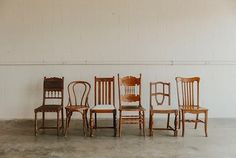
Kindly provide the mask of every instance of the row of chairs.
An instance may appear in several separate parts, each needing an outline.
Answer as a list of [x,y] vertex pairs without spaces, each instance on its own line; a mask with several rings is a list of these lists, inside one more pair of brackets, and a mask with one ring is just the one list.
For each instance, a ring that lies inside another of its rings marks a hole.
[[[83,127],[83,132],[85,136],[89,132],[89,136],[93,136],[94,129],[103,128],[113,128],[115,137],[117,134],[117,110],[115,104],[115,76],[108,78],[101,78],[95,77],[94,82],[94,106],[90,108],[88,101],[89,93],[90,95],[91,86],[87,81],[74,81],[70,83],[67,88],[69,99],[68,104],[65,108],[66,112],[66,118],[65,129],[64,126],[63,110],[64,94],[64,77],[60,78],[55,77],[49,78],[44,77],[43,96],[43,104],[34,110],[35,114],[35,136],[40,129],[57,129],[57,134],[58,136],[61,130],[66,136],[70,125],[71,117],[74,112],[78,112],[82,115]],[[153,130],[173,130],[176,137],[182,122],[182,136],[184,136],[185,126],[185,122],[191,122],[195,123],[195,130],[199,122],[205,123],[205,136],[207,136],[208,109],[199,106],[199,86],[200,78],[196,77],[188,78],[176,77],[178,104],[178,109],[171,105],[171,90],[170,83],[160,82],[150,82],[150,100],[149,133],[151,137],[153,134]],[[119,112],[119,136],[121,136],[122,126],[124,124],[139,124],[139,129],[145,137],[145,109],[141,104],[141,73],[138,77],[130,76],[120,77],[118,73]],[[101,113],[109,113],[113,115],[113,126],[98,126],[97,119],[97,115]],[[154,114],[158,114],[167,114],[167,124],[166,128],[154,128]],[[57,125],[54,127],[45,126],[45,112],[57,112]],[[38,127],[37,115],[38,111],[42,113],[42,123],[40,127]],[[186,119],[185,116],[186,113],[196,114],[196,119]],[[174,116],[174,128],[170,124],[170,117],[172,113]],[[199,119],[199,114],[205,114],[205,119],[203,120]],[[87,116],[89,110],[90,114],[90,119],[89,122]],[[59,100],[59,103],[54,103]],[[61,116],[61,122],[60,119],[60,114]]]

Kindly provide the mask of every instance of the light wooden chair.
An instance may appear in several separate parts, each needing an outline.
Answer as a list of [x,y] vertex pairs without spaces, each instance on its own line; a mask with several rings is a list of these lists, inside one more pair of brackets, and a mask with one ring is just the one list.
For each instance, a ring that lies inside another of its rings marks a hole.
[[[64,85],[64,77],[61,78],[53,77],[48,78],[44,77],[43,92],[43,102],[41,106],[35,109],[34,108],[35,116],[35,137],[37,134],[39,129],[55,129],[57,130],[57,134],[58,136],[61,129],[63,131],[64,126],[63,117],[63,105]],[[57,115],[57,123],[56,127],[49,126],[45,126],[45,113],[56,113]],[[37,113],[40,112],[42,113],[42,124],[39,128],[37,125]],[[59,119],[60,112],[61,114],[61,126],[60,124]]]
[[[177,132],[178,118],[177,120],[178,112],[178,108],[171,106],[171,100],[170,83],[158,82],[151,82],[150,85],[150,117],[149,124],[150,136],[153,136],[153,130],[170,130],[174,131],[174,136],[177,136]],[[153,121],[154,114],[167,114],[167,127],[165,128],[154,128],[154,119]],[[174,128],[170,126],[170,115],[173,114],[175,115],[174,124]]]
[[[140,132],[142,128],[142,130],[144,137],[145,135],[145,109],[142,107],[141,102],[141,73],[139,77],[130,76],[122,77],[121,79],[118,73],[118,78],[119,96],[119,115],[120,113],[119,120],[119,136],[121,136],[122,124],[139,124]],[[127,114],[123,115],[123,113],[128,113],[138,113],[133,115]]]
[[[199,85],[200,79],[199,77],[185,78],[180,77],[176,77],[177,90],[179,110],[179,129],[182,121],[182,136],[184,136],[185,128],[185,122],[191,122],[195,123],[195,129],[197,129],[198,122],[204,123],[205,125],[205,134],[206,138],[208,136],[207,132],[208,120],[208,109],[201,107],[200,108],[199,97]],[[196,114],[196,119],[186,119],[185,116],[186,113],[195,114]],[[204,120],[200,120],[199,118],[199,114],[203,114],[205,115],[205,119]]]
[[[115,90],[114,76],[110,78],[97,78],[95,75],[94,94],[94,100],[95,106],[90,109],[90,136],[93,136],[93,129],[104,128],[113,128],[114,130],[114,136],[116,136],[116,130],[117,132],[116,123],[116,110],[117,112],[115,105],[115,93],[114,88]],[[113,114],[113,126],[111,127],[100,126],[99,128],[97,125],[97,114],[101,114],[102,113],[109,113]],[[93,113],[95,117],[95,121],[93,118]]]
[[88,97],[90,92],[91,86],[88,82],[84,81],[74,81],[70,83],[69,84],[67,88],[69,97],[69,101],[67,106],[65,107],[66,111],[66,122],[65,135],[66,137],[67,133],[70,123],[73,112],[77,112],[81,114],[82,115],[83,127],[83,133],[85,137],[86,135],[85,127],[86,127],[88,132],[89,127],[87,118],[87,114],[89,107],[88,101]]

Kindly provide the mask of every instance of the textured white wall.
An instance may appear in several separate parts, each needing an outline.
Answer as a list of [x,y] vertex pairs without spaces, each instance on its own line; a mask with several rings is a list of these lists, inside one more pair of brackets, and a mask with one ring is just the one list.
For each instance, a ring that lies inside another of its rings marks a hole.
[[[41,103],[42,95],[42,76],[64,76],[67,85],[71,80],[89,80],[92,84],[94,75],[103,76],[109,76],[119,74],[143,74],[143,103],[148,109],[149,95],[149,82],[159,80],[172,81],[173,104],[176,104],[175,87],[174,80],[175,76],[198,76],[202,77],[201,86],[201,98],[203,105],[210,109],[209,117],[235,117],[236,110],[235,105],[236,86],[233,84],[236,79],[236,33],[236,0],[231,0],[0,0],[0,87],[0,103],[1,107],[0,114],[0,119],[23,118],[32,118],[34,108]],[[138,63],[151,63],[158,60],[173,61],[185,61],[180,65],[143,65]],[[221,65],[196,65],[202,61],[224,63]],[[114,65],[92,65],[94,63],[114,63]],[[135,63],[138,65],[119,65],[120,62]],[[75,65],[81,62],[87,61],[90,65]],[[89,104],[93,104],[93,93],[91,95]],[[60,63],[76,63],[73,65],[64,65]],[[232,65],[223,65],[231,60]],[[30,63],[39,63],[39,65],[31,65]],[[59,63],[58,65],[50,65],[50,63]],[[13,65],[19,63],[21,65]]]

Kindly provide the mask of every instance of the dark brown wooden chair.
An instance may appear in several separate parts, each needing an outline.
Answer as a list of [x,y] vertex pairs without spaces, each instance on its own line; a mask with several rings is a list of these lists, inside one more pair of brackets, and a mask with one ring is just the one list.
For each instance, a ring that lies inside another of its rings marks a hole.
[[[43,101],[42,105],[34,110],[35,114],[35,137],[37,134],[39,129],[57,129],[57,134],[58,136],[61,129],[63,131],[64,126],[63,117],[63,106],[64,86],[64,77],[60,78],[55,77],[49,78],[44,77],[43,92]],[[45,126],[45,113],[46,113],[49,112],[57,113],[57,127]],[[42,113],[42,123],[41,127],[37,127],[37,113],[40,112]],[[59,115],[61,112],[61,125],[59,125]]]
[[[119,97],[119,110],[120,114],[119,121],[119,136],[121,136],[122,124],[139,124],[140,132],[142,128],[143,134],[145,137],[145,109],[142,107],[141,102],[141,73],[140,76],[137,78],[132,76],[128,76],[120,78],[119,74],[118,73],[118,77]],[[131,113],[136,113],[138,114],[130,115],[130,114]],[[123,115],[123,113],[127,113],[128,112],[129,114],[127,114]]]
[[[110,78],[97,78],[95,75],[94,92],[94,100],[95,106],[90,109],[90,136],[93,136],[93,129],[104,128],[113,128],[114,130],[114,136],[116,136],[116,130],[117,132],[116,125],[116,116],[115,97],[115,90],[114,76]],[[111,127],[104,127],[106,126],[98,127],[97,124],[97,114],[99,114],[100,113],[109,113],[113,114],[113,126]],[[93,118],[93,117],[93,113],[95,117],[95,122]]]
[[69,84],[67,88],[69,97],[69,101],[67,106],[65,107],[66,111],[66,122],[65,135],[66,137],[67,133],[70,123],[73,112],[77,112],[81,114],[82,115],[83,127],[83,133],[85,137],[86,135],[85,127],[86,127],[88,132],[89,127],[87,118],[87,114],[89,107],[88,101],[88,97],[90,92],[91,86],[88,82],[82,81],[74,81],[70,83]]
[[[150,117],[149,124],[150,136],[153,136],[153,130],[170,130],[174,131],[174,136],[177,136],[177,126],[178,118],[177,120],[178,112],[178,108],[171,106],[171,98],[170,83],[158,82],[151,82],[150,85]],[[154,114],[167,114],[167,127],[165,128],[154,128]],[[170,124],[170,115],[173,114],[175,115],[174,123],[174,127],[171,127]]]
[[[199,77],[185,78],[180,77],[176,77],[177,90],[179,110],[179,129],[182,121],[182,136],[184,136],[185,126],[185,122],[191,122],[195,123],[195,129],[197,128],[198,122],[201,122],[205,124],[205,135],[207,138],[207,134],[208,116],[208,109],[199,106],[199,85],[200,79]],[[195,114],[196,114],[196,119],[186,119],[185,116],[186,113]],[[200,120],[199,118],[199,114],[203,114],[205,115],[205,119],[204,120]]]

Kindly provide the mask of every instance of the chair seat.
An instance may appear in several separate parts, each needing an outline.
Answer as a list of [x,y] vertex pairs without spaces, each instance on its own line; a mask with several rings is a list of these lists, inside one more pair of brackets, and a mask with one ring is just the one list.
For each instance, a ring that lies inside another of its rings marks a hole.
[[174,111],[172,112],[178,111],[178,108],[172,106],[166,105],[161,105],[157,106],[153,106],[152,109],[153,110],[158,112],[159,111],[165,111],[163,112],[167,111],[165,112]]
[[57,112],[61,110],[62,110],[63,107],[60,105],[43,105],[39,107],[34,110],[36,112]]
[[130,105],[132,106],[128,105],[126,106],[122,105],[119,110],[126,111],[145,111],[145,109],[141,106],[134,106]]
[[198,107],[190,108],[186,108],[180,107],[180,110],[182,110],[186,112],[193,113],[198,113],[201,112],[199,113],[204,112],[208,111],[208,109],[203,107]]
[[109,104],[101,104],[97,105],[91,108],[93,110],[115,110],[115,107],[113,105]]
[[66,110],[75,111],[81,111],[86,110],[90,107],[82,105],[81,105],[70,105],[65,107]]

